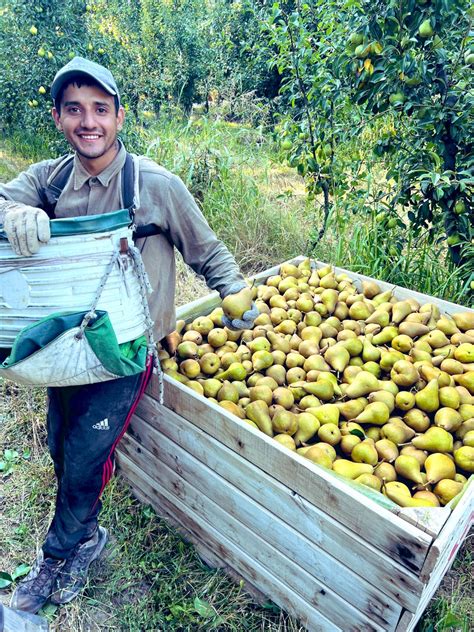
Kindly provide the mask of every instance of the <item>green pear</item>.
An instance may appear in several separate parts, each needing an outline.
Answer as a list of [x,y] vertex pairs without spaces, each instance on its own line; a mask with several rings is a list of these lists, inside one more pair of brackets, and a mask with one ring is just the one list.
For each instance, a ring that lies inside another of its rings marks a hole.
[[339,293],[334,289],[324,289],[322,293],[320,294],[320,298],[322,303],[326,308],[328,313],[331,314],[334,312],[339,297]]
[[247,376],[247,372],[244,366],[239,362],[233,362],[225,371],[215,374],[215,378],[221,380],[225,380],[240,381],[244,380]]
[[239,395],[238,391],[236,387],[233,383],[229,382],[224,382],[218,392],[216,397],[219,402],[224,400],[228,400],[237,404],[239,399]]
[[233,402],[228,400],[223,400],[218,403],[222,407],[232,414],[242,419],[246,419],[246,415],[244,411],[240,406]]
[[339,410],[340,413],[346,420],[353,419],[363,411],[366,406],[368,402],[365,398],[359,398],[344,402],[336,402],[335,404]]
[[401,391],[395,395],[395,406],[403,411],[408,411],[415,406],[415,396],[413,392],[407,391]]
[[322,379],[315,382],[304,382],[301,387],[308,393],[314,395],[323,401],[327,402],[333,398],[334,394],[334,387],[332,383],[327,380]]
[[395,324],[400,324],[413,310],[412,305],[407,301],[399,301],[394,303],[392,307],[392,316],[391,321]]
[[294,440],[297,446],[307,442],[316,434],[320,426],[320,422],[315,416],[305,410],[297,415],[297,420],[298,428],[294,436]]
[[278,434],[273,437],[273,439],[279,443],[281,445],[292,451],[296,451],[296,444],[294,438],[287,434]]
[[246,416],[252,421],[257,424],[258,428],[264,433],[271,437],[273,436],[272,420],[269,415],[268,406],[265,401],[260,400],[249,403],[245,410]]
[[380,462],[374,470],[374,475],[378,477],[382,482],[388,482],[397,480],[397,475],[394,467],[391,463],[385,462]]
[[394,364],[390,372],[391,379],[399,386],[405,387],[414,385],[420,378],[417,368],[411,362],[404,360],[397,360]]
[[374,470],[373,466],[367,463],[356,463],[350,460],[346,459],[336,459],[332,465],[332,469],[337,473],[346,478],[350,479],[354,479],[363,474],[366,473],[372,474]]
[[424,464],[424,468],[427,475],[428,483],[431,484],[435,484],[442,479],[450,479],[454,480],[456,473],[455,461],[447,455],[442,453],[432,453],[427,458]]
[[356,463],[367,463],[374,466],[378,463],[379,457],[378,453],[374,444],[371,440],[366,439],[355,445],[351,453],[351,459]]
[[355,445],[361,442],[361,438],[359,436],[352,434],[347,434],[342,436],[340,441],[339,446],[342,452],[347,455],[350,455]]
[[381,390],[379,391],[373,392],[369,394],[368,399],[369,403],[377,402],[382,402],[386,404],[391,414],[395,407],[395,396],[391,393],[387,391]]
[[305,452],[303,456],[311,461],[316,464],[331,470],[333,466],[332,460],[326,451],[317,445],[310,446]]
[[442,407],[437,410],[434,417],[434,421],[435,425],[440,427],[452,433],[456,431],[461,425],[463,421],[461,414],[455,410],[451,408],[446,407]]
[[298,428],[298,419],[297,415],[290,411],[285,409],[280,409],[275,412],[272,418],[272,426],[273,430],[277,435],[282,433],[290,435],[294,435]]
[[354,479],[354,483],[355,482],[375,490],[375,491],[379,492],[381,491],[382,483],[380,479],[374,474],[364,473]]
[[437,426],[431,426],[425,433],[417,436],[411,440],[413,445],[417,448],[424,450],[426,450],[431,453],[444,452],[452,452],[453,448],[453,436],[444,429]]
[[439,385],[437,379],[431,379],[426,386],[426,387],[416,393],[415,398],[416,406],[420,409],[428,413],[434,412],[438,409],[440,404],[439,399]]
[[394,465],[397,474],[409,480],[419,484],[423,484],[423,478],[421,474],[419,461],[414,457],[406,454],[404,455],[399,455],[396,459]]
[[332,446],[336,445],[340,442],[341,438],[341,433],[337,425],[330,423],[325,424],[321,425],[317,432],[318,436],[320,440],[327,443]]
[[379,380],[371,373],[367,371],[359,371],[352,382],[347,388],[345,393],[347,397],[356,398],[363,396],[380,389]]
[[399,455],[399,451],[397,445],[393,442],[387,439],[381,439],[375,442],[375,448],[377,452],[380,459],[389,463],[394,461]]
[[412,348],[414,344],[413,340],[409,336],[400,334],[394,338],[391,342],[391,346],[396,350],[402,353],[408,353]]
[[474,370],[470,370],[460,375],[454,375],[454,379],[457,384],[464,387],[468,390],[471,395],[474,395]]
[[380,426],[385,424],[388,420],[390,416],[390,411],[388,407],[384,402],[376,401],[368,404],[366,408],[356,417],[354,419],[357,423],[364,424],[378,425]]
[[444,386],[439,389],[439,400],[441,405],[447,407],[454,409],[458,409],[461,403],[460,396],[458,392],[455,387],[451,386]]
[[272,377],[276,381],[279,386],[283,386],[286,382],[286,370],[284,366],[275,362],[275,358],[272,353],[274,360],[274,364],[267,368],[264,375]]
[[251,360],[255,371],[259,372],[270,367],[273,363],[273,357],[269,351],[263,350],[259,350],[252,354]]
[[399,331],[396,326],[391,325],[386,327],[385,327],[377,334],[373,336],[372,341],[373,345],[384,345],[389,343],[398,335]]
[[415,431],[410,428],[405,424],[402,424],[393,422],[389,422],[382,426],[381,432],[384,438],[388,439],[394,443],[398,446],[412,439],[415,435]]
[[392,290],[388,290],[379,294],[372,299],[372,303],[376,306],[379,306],[390,301],[390,299],[392,296]]
[[329,423],[337,425],[339,421],[340,413],[338,406],[334,404],[324,404],[320,406],[315,408],[307,409],[307,412],[311,413],[319,422],[321,425]]
[[370,337],[365,336],[363,342],[363,346],[361,355],[364,362],[374,361],[376,362],[380,359],[381,355],[381,351],[376,347],[372,344]]
[[324,354],[324,358],[335,371],[341,372],[345,369],[348,364],[350,359],[350,355],[348,351],[344,347],[339,344],[336,344],[328,349]]
[[430,417],[424,412],[416,408],[412,408],[406,412],[406,413],[403,417],[404,422],[411,428],[418,433],[423,433],[430,427],[431,423]]
[[460,313],[456,313],[451,315],[456,324],[459,329],[464,332],[474,329],[474,312],[464,312]]
[[420,467],[423,467],[426,459],[428,455],[428,452],[417,448],[413,444],[409,444],[402,447],[400,451],[400,454],[412,456],[417,459],[420,464]]

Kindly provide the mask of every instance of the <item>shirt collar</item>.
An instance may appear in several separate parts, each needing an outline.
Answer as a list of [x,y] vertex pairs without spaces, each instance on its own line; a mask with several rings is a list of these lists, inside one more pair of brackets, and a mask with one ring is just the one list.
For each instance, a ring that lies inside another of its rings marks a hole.
[[96,176],[91,175],[84,167],[76,152],[74,159],[74,190],[77,191],[90,179],[94,177],[104,186],[107,187],[110,181],[122,168],[125,162],[126,155],[126,151],[122,142],[118,139],[119,146],[119,150],[113,160],[101,173]]

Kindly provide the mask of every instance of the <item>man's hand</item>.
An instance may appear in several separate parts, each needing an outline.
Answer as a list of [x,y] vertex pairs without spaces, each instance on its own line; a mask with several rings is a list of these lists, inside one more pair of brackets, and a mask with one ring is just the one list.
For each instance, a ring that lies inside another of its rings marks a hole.
[[[222,323],[228,328],[232,330],[252,329],[255,319],[259,315],[259,311],[255,303],[252,301],[250,288],[245,287],[236,292],[227,294],[223,302],[223,308],[225,313],[222,319]],[[241,312],[241,305],[248,306],[248,308]]]
[[41,245],[47,243],[51,237],[49,218],[47,214],[41,209],[18,203],[12,203],[5,212],[4,221],[4,230],[10,244],[17,255],[24,256],[30,256],[38,252]]

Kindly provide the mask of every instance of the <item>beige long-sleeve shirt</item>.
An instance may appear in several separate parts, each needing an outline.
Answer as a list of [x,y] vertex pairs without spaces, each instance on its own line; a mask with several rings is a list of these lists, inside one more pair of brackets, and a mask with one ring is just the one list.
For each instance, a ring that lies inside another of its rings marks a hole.
[[[153,291],[149,299],[150,312],[155,324],[154,331],[155,338],[159,340],[175,328],[175,266],[174,245],[181,253],[185,261],[197,274],[202,275],[210,288],[218,291],[223,298],[230,290],[234,292],[247,285],[232,255],[211,229],[190,193],[180,179],[147,157],[134,155],[134,163],[138,167],[135,186],[135,197],[138,209],[135,218],[136,225],[156,224],[161,229],[161,234],[137,240]],[[96,177],[88,173],[76,154],[71,175],[58,200],[55,211],[57,218],[102,214],[123,208],[121,174],[127,153],[121,143],[120,148],[111,164]],[[65,157],[34,164],[9,183],[0,185],[0,224],[9,202],[13,201],[42,208],[39,191],[51,181]]]

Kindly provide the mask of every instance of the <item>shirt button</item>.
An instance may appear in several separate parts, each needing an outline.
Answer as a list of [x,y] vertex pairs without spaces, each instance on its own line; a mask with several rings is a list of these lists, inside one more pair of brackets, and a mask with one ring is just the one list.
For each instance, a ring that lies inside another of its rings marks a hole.
[[90,184],[92,185],[96,185],[98,182],[97,178],[94,177],[90,179]]

